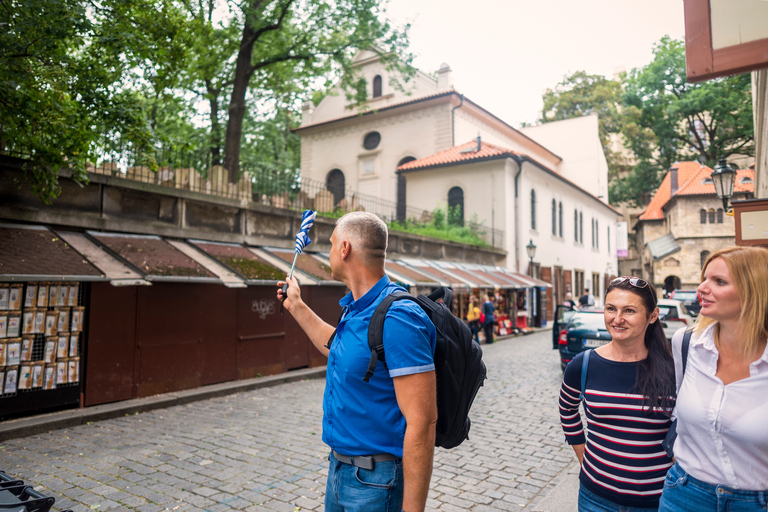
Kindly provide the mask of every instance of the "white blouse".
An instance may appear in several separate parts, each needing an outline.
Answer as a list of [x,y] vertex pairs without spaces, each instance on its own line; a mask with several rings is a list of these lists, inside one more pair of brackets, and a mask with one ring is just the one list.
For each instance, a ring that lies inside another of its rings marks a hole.
[[713,485],[719,484],[741,490],[768,490],[768,346],[760,359],[750,364],[750,377],[726,385],[716,377],[718,354],[714,341],[715,323],[699,334],[694,334],[691,338],[685,375],[682,383],[681,347],[684,329],[679,330],[672,338],[678,395],[673,416],[678,419],[677,430],[678,436],[674,446],[675,458],[682,468],[693,477]]

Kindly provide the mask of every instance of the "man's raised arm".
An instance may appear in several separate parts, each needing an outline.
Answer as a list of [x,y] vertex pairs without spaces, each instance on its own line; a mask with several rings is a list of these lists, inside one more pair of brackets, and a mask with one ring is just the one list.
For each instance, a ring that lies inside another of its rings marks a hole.
[[[291,277],[277,283],[278,288],[277,295],[278,300],[282,300],[285,309],[289,311],[302,329],[303,329],[317,349],[326,357],[329,353],[329,349],[325,346],[335,328],[323,320],[303,302],[299,285],[295,277]],[[282,287],[287,281],[289,285],[287,292],[287,297],[283,301]]]

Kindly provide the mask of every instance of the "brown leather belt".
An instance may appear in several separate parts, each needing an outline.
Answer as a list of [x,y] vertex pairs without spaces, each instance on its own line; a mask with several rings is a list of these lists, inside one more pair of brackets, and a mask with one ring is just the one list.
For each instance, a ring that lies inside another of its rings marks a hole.
[[393,455],[384,453],[385,454],[380,454],[361,456],[347,456],[340,454],[334,450],[332,452],[335,458],[340,462],[358,467],[362,469],[373,470],[376,462],[381,462],[399,460],[399,458]]

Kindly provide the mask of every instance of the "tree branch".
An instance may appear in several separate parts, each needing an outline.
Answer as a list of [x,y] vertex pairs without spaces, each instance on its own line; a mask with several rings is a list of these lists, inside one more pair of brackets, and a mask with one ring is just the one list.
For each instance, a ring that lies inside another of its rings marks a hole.
[[243,42],[242,46],[247,46],[253,44],[264,34],[271,31],[279,30],[282,26],[284,20],[288,12],[290,6],[294,0],[288,0],[284,5],[283,10],[282,10],[276,23],[271,24],[261,28],[255,32],[249,40]]

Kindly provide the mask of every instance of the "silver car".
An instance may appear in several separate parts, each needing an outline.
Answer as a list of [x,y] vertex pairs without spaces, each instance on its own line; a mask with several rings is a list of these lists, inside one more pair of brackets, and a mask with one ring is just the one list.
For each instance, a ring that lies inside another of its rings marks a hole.
[[672,336],[681,328],[692,326],[694,321],[693,317],[691,316],[682,301],[673,299],[659,299],[657,304],[660,312],[659,316],[662,322],[664,332],[667,338],[671,340]]

